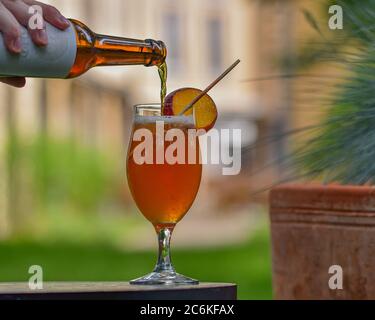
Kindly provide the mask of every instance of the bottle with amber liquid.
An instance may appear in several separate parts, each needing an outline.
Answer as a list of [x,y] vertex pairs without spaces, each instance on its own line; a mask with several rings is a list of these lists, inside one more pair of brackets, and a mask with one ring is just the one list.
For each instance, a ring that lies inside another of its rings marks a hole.
[[8,52],[4,45],[0,34],[0,76],[15,76],[32,77],[55,78],[73,78],[81,75],[93,67],[102,66],[127,65],[161,66],[166,58],[166,48],[163,42],[150,39],[144,40],[140,40],[96,34],[80,21],[74,20],[70,20],[71,24],[67,30],[63,31],[59,30],[48,24],[46,25],[49,42],[46,47],[39,47],[34,44],[30,38],[26,29],[22,29],[22,52],[19,54],[13,54]]

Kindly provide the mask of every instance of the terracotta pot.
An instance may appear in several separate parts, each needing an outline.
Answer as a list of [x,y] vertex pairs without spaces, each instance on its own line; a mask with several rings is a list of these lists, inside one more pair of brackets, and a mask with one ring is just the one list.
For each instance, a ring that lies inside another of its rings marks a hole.
[[[272,190],[270,196],[270,208],[272,243],[274,295],[276,299],[375,299],[375,188],[369,187],[302,185],[283,185]],[[343,275],[343,289],[331,290],[328,284],[331,277],[340,274],[329,274],[329,268],[333,265],[338,265],[342,267]]]

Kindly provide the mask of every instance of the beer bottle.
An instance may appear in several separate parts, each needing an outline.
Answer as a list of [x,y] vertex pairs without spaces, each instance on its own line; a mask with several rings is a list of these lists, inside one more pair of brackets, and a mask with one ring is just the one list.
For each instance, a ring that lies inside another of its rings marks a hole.
[[21,43],[22,41],[22,52],[18,54],[10,53],[5,47],[2,38],[0,34],[0,76],[4,77],[15,76],[32,77],[55,78],[73,78],[81,75],[93,67],[100,66],[129,65],[159,66],[165,61],[166,55],[166,48],[163,42],[150,39],[140,40],[96,34],[80,21],[71,19],[69,28],[63,31],[57,29],[49,24],[45,25],[49,41],[48,45],[44,47],[39,47],[34,44],[30,38],[26,29],[22,28]]

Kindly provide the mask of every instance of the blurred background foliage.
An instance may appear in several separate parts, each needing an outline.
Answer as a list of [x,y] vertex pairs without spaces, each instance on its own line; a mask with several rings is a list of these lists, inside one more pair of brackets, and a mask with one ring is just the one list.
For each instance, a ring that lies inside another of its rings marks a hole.
[[[308,35],[300,49],[295,52],[296,55],[289,55],[285,57],[283,63],[288,63],[294,66],[295,70],[301,71],[308,69],[317,64],[327,61],[335,63],[342,61],[343,55],[348,52],[347,50],[364,46],[366,47],[371,46],[374,40],[374,30],[373,23],[375,7],[375,3],[370,0],[364,0],[360,2],[353,0],[325,0],[319,2],[319,6],[312,8],[302,6],[301,10],[308,24],[315,32]],[[333,6],[340,6],[343,11],[343,29],[330,29],[328,23],[334,12],[330,14],[329,9]]]
[[329,5],[336,4],[342,6],[344,17],[344,29],[338,32],[331,30],[327,33],[320,29],[318,21],[311,13],[306,13],[311,26],[318,32],[317,38],[324,42],[315,50],[319,62],[328,59],[338,65],[342,72],[342,78],[332,84],[332,92],[326,101],[327,109],[321,121],[317,123],[311,134],[294,155],[298,169],[309,177],[317,178],[327,183],[338,182],[345,184],[361,185],[374,182],[375,174],[375,168],[373,161],[375,154],[374,148],[375,128],[375,111],[373,87],[375,82],[374,70],[375,62],[375,29],[373,23],[375,15],[375,3],[371,1],[362,1],[340,0],[338,1],[330,1]]

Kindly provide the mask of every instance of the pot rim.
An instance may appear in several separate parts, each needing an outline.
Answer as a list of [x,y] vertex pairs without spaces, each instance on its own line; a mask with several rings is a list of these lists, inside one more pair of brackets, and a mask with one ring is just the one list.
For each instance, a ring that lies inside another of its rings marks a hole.
[[375,186],[356,186],[350,185],[346,186],[337,184],[323,185],[312,183],[305,184],[301,183],[288,183],[273,188],[270,193],[270,204],[271,208],[277,208],[300,209],[311,209],[331,211],[337,211],[351,213],[359,212],[375,214]]

